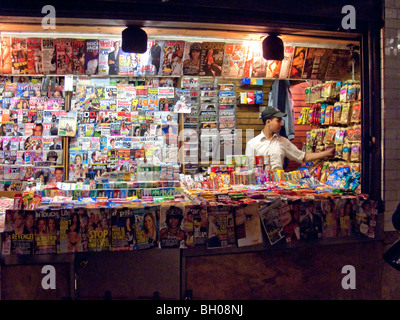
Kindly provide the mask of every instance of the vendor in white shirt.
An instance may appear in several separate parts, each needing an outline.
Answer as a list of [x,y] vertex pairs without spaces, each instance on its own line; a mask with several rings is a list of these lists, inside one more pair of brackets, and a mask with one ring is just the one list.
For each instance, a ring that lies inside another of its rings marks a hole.
[[321,152],[315,153],[305,152],[300,150],[286,138],[279,135],[282,126],[284,125],[282,119],[286,114],[271,106],[267,106],[261,115],[264,126],[264,128],[259,135],[248,141],[246,147],[246,156],[257,156],[270,155],[270,161],[271,169],[278,170],[283,170],[283,166],[284,158],[286,157],[299,163],[313,161],[334,156],[334,148]]

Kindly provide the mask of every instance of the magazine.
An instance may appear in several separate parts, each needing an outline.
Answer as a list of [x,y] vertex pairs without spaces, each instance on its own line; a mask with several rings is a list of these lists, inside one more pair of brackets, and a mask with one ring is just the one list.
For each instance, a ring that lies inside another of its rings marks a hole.
[[31,74],[42,74],[43,72],[42,64],[43,64],[41,39],[39,38],[28,38],[28,69],[28,73]]
[[57,59],[56,50],[56,44],[55,46],[56,40],[54,39],[41,39],[42,58],[43,58],[42,62],[42,66],[43,74],[55,74],[57,69],[57,65],[56,63]]
[[166,76],[173,75],[181,75],[182,73],[183,56],[185,43],[184,41],[164,41],[162,61],[162,75]]
[[91,39],[90,40],[86,40],[85,45],[85,74],[89,75],[93,75],[98,74],[99,56],[99,40]]
[[76,135],[77,129],[77,117],[76,112],[69,112],[68,114],[64,115],[60,115],[59,122],[58,135],[61,136],[67,136],[72,137]]
[[234,216],[232,211],[232,207],[228,206],[221,205],[213,207],[208,207],[208,212],[207,219],[208,225],[207,244],[207,248],[215,248],[228,247],[236,245],[236,240],[234,222]]
[[224,55],[224,51],[225,43],[223,42],[203,42],[202,47],[200,58],[200,65],[199,76],[210,76],[214,77],[221,76],[222,72],[222,68]]
[[58,252],[59,232],[59,227],[58,227],[60,216],[60,210],[35,210],[35,235],[34,250],[34,254],[38,255],[45,254],[54,254]]
[[140,208],[131,210],[133,211],[134,220],[136,231],[137,249],[140,250],[146,249],[157,248],[158,246],[159,231],[158,222],[159,216],[158,218],[159,207],[155,206],[150,206],[148,207]]
[[131,250],[135,249],[136,239],[135,224],[133,212],[127,208],[122,209],[111,209],[111,251],[120,251]]
[[273,245],[285,237],[284,236],[283,229],[280,218],[280,207],[282,206],[282,202],[280,198],[279,198],[270,203],[259,207],[259,215],[265,232],[271,245]]
[[238,247],[253,245],[257,244],[262,243],[263,239],[262,235],[260,218],[258,212],[258,203],[254,203],[250,204],[244,204],[237,207],[235,211],[235,227]]
[[229,43],[225,45],[223,62],[222,67],[222,76],[227,77],[243,77],[244,70],[244,66],[248,51],[248,46],[241,44],[229,44]]

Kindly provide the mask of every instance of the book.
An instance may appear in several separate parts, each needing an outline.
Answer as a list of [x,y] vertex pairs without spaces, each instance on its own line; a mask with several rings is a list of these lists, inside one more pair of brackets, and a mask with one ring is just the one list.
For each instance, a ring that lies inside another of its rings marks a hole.
[[235,218],[235,228],[237,240],[238,247],[240,247],[259,244],[263,241],[260,218],[258,212],[259,203],[252,203],[248,204],[243,204],[237,207],[234,212]]
[[268,203],[259,207],[259,214],[263,228],[266,234],[271,245],[273,245],[285,237],[284,236],[283,229],[280,218],[280,207],[282,206],[282,202],[280,198],[279,198],[270,203]]
[[60,210],[35,210],[35,231],[34,254],[38,255],[47,254],[55,254],[58,252],[59,238],[59,228]]

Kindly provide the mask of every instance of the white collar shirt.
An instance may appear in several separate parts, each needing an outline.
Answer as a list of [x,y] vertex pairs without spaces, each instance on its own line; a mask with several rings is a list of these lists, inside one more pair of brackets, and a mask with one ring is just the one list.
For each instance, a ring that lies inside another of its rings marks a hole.
[[301,163],[304,159],[305,155],[305,152],[300,150],[292,143],[288,139],[276,134],[275,133],[270,141],[264,134],[262,130],[261,133],[257,136],[248,141],[246,147],[246,156],[259,156],[270,155],[270,161],[271,169],[278,170],[283,170],[283,166],[284,158],[286,157],[291,160]]

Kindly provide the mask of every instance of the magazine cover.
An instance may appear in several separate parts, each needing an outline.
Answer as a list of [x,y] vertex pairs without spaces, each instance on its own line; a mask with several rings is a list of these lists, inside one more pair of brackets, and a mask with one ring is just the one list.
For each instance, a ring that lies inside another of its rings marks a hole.
[[185,248],[186,233],[182,230],[183,210],[184,210],[183,206],[167,205],[161,205],[160,209],[159,232],[160,244],[161,248]]
[[42,62],[42,66],[43,74],[55,74],[57,71],[57,58],[56,43],[56,39],[41,39]]
[[202,43],[196,42],[193,43],[189,42],[185,42],[184,54],[183,59],[183,75],[188,75],[195,76],[199,75],[200,67],[200,57],[202,50]]
[[2,36],[1,39],[1,47],[2,53],[0,59],[0,67],[3,74],[11,74],[12,72],[12,62],[11,43],[11,39],[10,37]]
[[358,210],[357,202],[355,198],[340,198],[335,200],[335,205],[339,215],[339,236],[349,236],[354,233],[353,226],[353,221],[355,221],[356,213]]
[[15,74],[28,74],[28,53],[27,38],[25,38],[11,37],[11,47],[12,69],[12,73]]
[[89,75],[93,75],[98,74],[99,54],[99,40],[92,39],[88,39],[85,43],[85,74]]
[[150,40],[150,38],[147,42],[147,49],[145,53],[141,54],[131,54],[131,72],[136,75],[156,75],[156,68],[154,64],[153,66],[151,54],[151,49],[155,44],[155,40]]
[[88,221],[87,210],[83,209],[75,208],[77,209],[67,209],[61,210],[60,214],[59,231],[59,253],[79,252],[83,252],[88,251]]
[[334,80],[343,80],[351,78],[351,66],[350,59],[351,55],[350,50],[334,49],[325,74],[325,81]]
[[300,240],[300,201],[294,201],[293,203],[284,206],[281,210],[281,221],[286,242],[290,242]]
[[320,202],[316,202],[311,200],[309,201],[302,201],[300,205],[300,227],[301,239],[315,239],[322,238],[323,228],[323,223],[321,215],[321,207]]
[[59,228],[60,210],[35,210],[35,235],[34,250],[34,254],[38,255],[45,254],[54,254],[58,252],[59,232]]
[[281,70],[282,64],[282,60],[267,60],[266,73],[266,77],[269,78],[279,78],[279,77]]
[[111,251],[120,251],[131,250],[135,249],[136,244],[136,240],[135,223],[134,216],[132,210],[127,208],[121,209],[110,209],[111,213]]
[[225,45],[223,62],[222,67],[222,76],[227,77],[243,77],[244,73],[244,66],[247,55],[248,50],[248,46],[241,44],[229,44],[229,43]]
[[60,115],[59,120],[58,136],[67,136],[72,137],[76,135],[77,127],[77,116],[75,112],[69,112],[68,114],[64,115]]
[[271,203],[260,206],[259,210],[259,214],[261,221],[262,225],[270,243],[272,245],[278,242],[284,238],[283,228],[281,223],[280,214],[280,207],[282,206],[282,202],[279,198]]
[[236,240],[234,222],[234,215],[232,211],[232,207],[223,205],[224,206],[208,207],[208,213],[207,217],[208,225],[207,248],[216,248],[227,247],[236,245]]
[[[124,76],[131,75],[135,75],[135,70],[137,73],[137,68],[138,64],[137,61],[138,57],[136,56],[139,54],[132,53],[132,58],[130,53],[122,51],[122,48],[119,52],[119,75]],[[131,61],[133,66],[131,68]]]
[[64,39],[60,38],[55,40],[56,46],[56,52],[57,74],[72,74],[74,65],[73,58],[72,40],[70,39]]
[[164,41],[156,40],[154,40],[154,42],[150,47],[149,53],[150,55],[150,62],[154,67],[154,74],[157,75],[162,74],[162,64],[163,51]]
[[[109,54],[114,51],[114,40],[110,40],[104,39],[103,40],[99,40],[99,63],[98,74],[101,75],[109,75],[109,69],[110,69],[108,61],[109,57]],[[107,98],[110,99],[110,97]]]
[[223,42],[202,42],[202,49],[200,57],[200,66],[199,75],[202,76],[213,76],[211,77],[221,76],[222,72],[222,68],[224,55],[224,51],[225,43]]
[[164,41],[162,56],[162,71],[161,75],[167,76],[172,75],[181,75],[182,73],[183,56],[185,43],[184,41]]
[[134,221],[136,230],[137,250],[149,249],[158,247],[159,231],[158,222],[158,218],[159,206],[148,206],[132,210],[134,217]]
[[339,228],[339,218],[338,214],[339,214],[336,207],[336,203],[331,199],[326,199],[320,201],[323,224],[323,232],[322,237],[325,238],[337,237],[338,236]]
[[281,79],[285,79],[289,78],[290,71],[290,67],[292,63],[293,55],[294,57],[295,48],[290,46],[285,46],[284,51],[284,58],[282,61],[279,78]]
[[193,217],[193,222],[194,244],[195,246],[200,245],[205,245],[207,242],[207,207],[194,206],[192,207]]
[[304,47],[295,47],[295,50],[290,70],[289,78],[294,79],[300,79],[302,75],[308,50],[308,48]]
[[9,234],[10,238],[10,249],[11,254],[16,255],[29,255],[33,253],[34,241],[34,229],[33,227],[35,218],[34,217],[34,212],[30,211],[14,211],[12,215],[11,220],[13,225],[12,230]]
[[109,209],[102,208],[100,209],[91,209],[88,213],[88,217],[89,221],[88,226],[88,251],[105,251],[110,250],[110,245],[111,235]]
[[257,48],[257,50],[254,50],[252,53],[251,75],[251,77],[258,78],[265,78],[267,74],[267,65],[268,61],[263,58],[262,48]]
[[43,73],[43,69],[42,64],[43,64],[41,39],[39,38],[28,38],[28,73],[31,74],[41,74]]
[[72,71],[73,74],[85,74],[85,40],[79,39],[75,39],[71,41],[72,49],[73,70]]
[[194,218],[199,216],[200,214],[200,210],[201,210],[200,206],[186,205],[188,206],[185,206],[183,222],[182,223],[182,228],[183,230],[186,234],[186,246],[191,247],[189,246],[194,246],[195,242],[194,241]]
[[238,247],[258,244],[263,242],[260,218],[258,212],[259,203],[253,203],[249,204],[244,204],[237,207],[234,213],[235,215],[235,227]]

